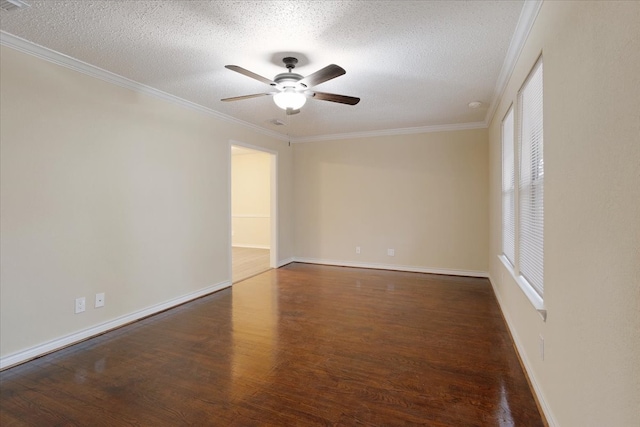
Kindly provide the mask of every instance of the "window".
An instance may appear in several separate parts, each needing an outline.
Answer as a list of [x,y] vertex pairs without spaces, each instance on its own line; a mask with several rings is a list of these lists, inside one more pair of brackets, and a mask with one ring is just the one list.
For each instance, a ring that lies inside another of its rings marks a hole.
[[514,121],[513,108],[510,108],[502,123],[502,229],[502,249],[504,255],[510,263],[512,267],[515,265],[515,169],[514,146]]
[[520,118],[519,147],[520,160],[519,165],[519,267],[520,273],[542,298],[543,294],[543,194],[544,186],[543,135],[543,70],[541,61],[536,64],[519,95]]
[[[543,123],[543,66],[541,58],[533,68],[518,94],[517,108],[510,108],[502,122],[502,257],[500,257],[527,296],[545,319],[546,316],[542,301],[544,290],[543,276],[544,186]],[[517,144],[513,138],[517,133]],[[517,129],[513,128],[517,122]]]

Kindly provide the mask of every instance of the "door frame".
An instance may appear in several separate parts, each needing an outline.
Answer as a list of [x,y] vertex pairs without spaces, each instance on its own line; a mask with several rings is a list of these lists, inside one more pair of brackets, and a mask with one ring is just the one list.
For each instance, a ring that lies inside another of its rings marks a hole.
[[232,146],[237,146],[268,154],[270,155],[270,255],[270,268],[277,268],[278,236],[278,151],[266,148],[231,139],[228,144],[228,236],[229,240],[228,251],[229,260],[228,267],[228,273],[230,278],[230,282],[233,283],[232,268],[232,185],[231,181],[232,175]]

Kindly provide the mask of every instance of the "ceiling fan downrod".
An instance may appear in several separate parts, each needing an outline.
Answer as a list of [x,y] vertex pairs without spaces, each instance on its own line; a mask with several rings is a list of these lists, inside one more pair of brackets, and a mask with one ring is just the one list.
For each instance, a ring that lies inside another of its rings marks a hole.
[[289,71],[290,73],[293,70],[298,62],[298,59],[294,57],[286,57],[282,60],[285,65],[285,66]]

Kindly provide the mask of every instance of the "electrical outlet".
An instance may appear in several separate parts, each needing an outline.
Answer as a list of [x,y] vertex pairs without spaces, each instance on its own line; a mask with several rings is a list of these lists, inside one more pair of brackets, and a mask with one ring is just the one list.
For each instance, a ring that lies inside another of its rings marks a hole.
[[390,247],[387,251],[387,255],[390,256],[395,256],[395,249],[391,248]]
[[78,314],[85,311],[86,305],[86,301],[85,297],[75,298],[75,314]]
[[361,252],[361,248],[360,246],[356,246],[355,252],[357,253],[355,254],[360,254]]
[[543,362],[544,360],[544,338],[541,334],[539,337],[539,345],[540,357]]
[[95,296],[95,308],[103,307],[105,304],[105,293],[97,293]]

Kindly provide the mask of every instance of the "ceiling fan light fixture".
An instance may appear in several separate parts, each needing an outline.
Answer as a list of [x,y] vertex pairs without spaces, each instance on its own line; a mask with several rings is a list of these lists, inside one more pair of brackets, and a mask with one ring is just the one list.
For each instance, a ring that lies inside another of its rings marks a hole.
[[306,102],[306,97],[304,94],[297,92],[292,88],[286,88],[285,90],[274,95],[273,99],[276,105],[280,108],[284,110],[297,110],[301,108]]
[[307,98],[349,105],[359,104],[360,98],[343,95],[306,90],[347,73],[343,68],[335,64],[331,64],[305,77],[299,74],[292,72],[298,60],[292,57],[288,57],[283,59],[288,72],[276,75],[273,80],[264,77],[236,65],[225,65],[225,68],[266,84],[277,89],[278,92],[268,92],[220,99],[224,102],[235,101],[265,96],[273,96],[275,104],[280,108],[286,111],[287,115],[297,114],[305,104]]

